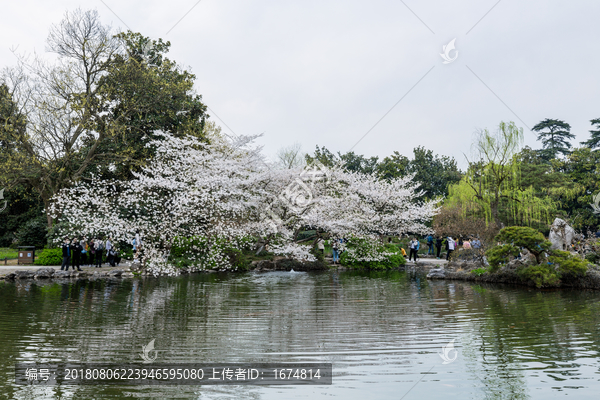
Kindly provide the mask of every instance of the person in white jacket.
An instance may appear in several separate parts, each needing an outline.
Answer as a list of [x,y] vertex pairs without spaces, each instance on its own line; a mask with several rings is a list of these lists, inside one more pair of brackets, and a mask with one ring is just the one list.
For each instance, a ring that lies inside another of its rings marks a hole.
[[446,260],[449,260],[451,253],[455,250],[456,242],[449,236],[447,239],[447,246],[446,244],[447,250],[447,255]]

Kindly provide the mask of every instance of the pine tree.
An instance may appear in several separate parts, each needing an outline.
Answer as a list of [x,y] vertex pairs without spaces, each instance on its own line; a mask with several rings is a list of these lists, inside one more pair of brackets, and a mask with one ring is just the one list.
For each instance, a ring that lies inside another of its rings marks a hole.
[[591,137],[588,141],[581,142],[581,144],[592,149],[595,149],[600,147],[600,118],[596,119],[594,119],[590,121],[592,125],[592,126],[596,125],[597,130],[590,130]]
[[576,137],[570,131],[571,127],[570,124],[560,120],[549,119],[545,119],[533,127],[532,130],[538,132],[537,140],[541,141],[545,150],[548,155],[552,155],[554,159],[559,152],[565,155],[569,154],[569,149],[573,146],[567,141]]

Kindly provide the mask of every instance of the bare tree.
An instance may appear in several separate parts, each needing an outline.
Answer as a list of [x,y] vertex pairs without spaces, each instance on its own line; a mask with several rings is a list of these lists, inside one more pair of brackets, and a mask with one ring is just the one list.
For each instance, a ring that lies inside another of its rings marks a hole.
[[304,154],[301,149],[301,144],[297,142],[289,146],[281,148],[278,152],[277,155],[279,165],[284,169],[291,169],[305,166],[305,159]]
[[[71,182],[79,179],[83,173],[99,156],[98,145],[109,130],[97,128],[95,123],[103,112],[97,101],[98,80],[106,73],[110,59],[120,49],[108,26],[101,25],[97,10],[85,11],[79,9],[67,13],[62,21],[51,28],[47,41],[47,50],[58,55],[58,61],[52,64],[37,58],[31,64],[26,57],[20,57],[17,67],[5,69],[0,77],[0,84],[7,88],[9,97],[26,121],[26,129],[20,132],[4,130],[2,140],[12,145],[2,150],[6,153],[2,163],[4,177],[12,183],[27,183],[37,190],[47,210],[53,195]],[[48,225],[52,226],[52,218],[48,215]]]

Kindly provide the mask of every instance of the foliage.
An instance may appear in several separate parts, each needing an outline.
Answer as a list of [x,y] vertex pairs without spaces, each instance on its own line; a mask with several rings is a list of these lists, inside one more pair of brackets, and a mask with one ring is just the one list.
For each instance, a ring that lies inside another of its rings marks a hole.
[[17,230],[16,234],[17,244],[21,246],[34,246],[38,248],[43,248],[47,241],[46,233],[47,235],[47,226],[45,218],[42,216],[30,220]]
[[19,258],[18,257],[18,252],[16,249],[8,248],[0,248],[0,259],[3,260],[4,258],[13,259]]
[[487,224],[485,219],[475,212],[469,211],[467,207],[462,208],[456,205],[452,206],[444,206],[434,218],[433,223],[433,228],[437,234],[443,237],[451,236],[456,237],[460,236],[467,238],[472,236],[477,237],[482,241],[482,246],[492,243],[494,238],[499,230],[495,224]]
[[340,263],[345,266],[352,268],[379,269],[388,269],[397,267],[405,264],[406,262],[399,249],[396,245],[390,244],[382,245],[379,241],[370,239],[354,237],[345,244],[343,252],[340,257]]
[[436,211],[436,201],[415,202],[416,186],[409,177],[383,182],[371,175],[355,173],[338,168],[323,170],[317,165],[308,170],[270,169],[265,167],[258,149],[252,147],[253,137],[243,137],[207,144],[196,138],[179,138],[162,132],[162,139],[148,144],[156,147],[156,157],[128,182],[94,178],[89,182],[80,182],[53,198],[52,215],[61,217],[61,227],[54,232],[56,238],[76,232],[87,236],[101,233],[117,240],[126,240],[139,230],[144,242],[144,265],[151,263],[154,273],[176,274],[177,270],[166,261],[177,237],[204,238],[194,261],[204,268],[230,268],[222,249],[223,239],[241,251],[239,238],[254,237],[261,246],[268,244],[272,253],[303,261],[315,261],[311,247],[295,242],[300,231],[317,230],[338,237],[356,236],[397,235],[406,232],[430,232],[426,225]]
[[524,267],[518,270],[517,272],[520,279],[526,282],[531,280],[538,288],[545,287],[554,287],[559,286],[561,282],[559,274],[549,262],[544,264],[541,264]]
[[557,250],[550,251],[551,243],[540,233],[528,227],[520,227],[515,226],[502,229],[495,239],[506,244],[494,247],[486,252],[491,272],[495,271],[503,264],[508,263],[510,256],[517,256],[520,252],[520,248],[524,248],[534,255],[536,260],[535,265],[522,266],[518,268],[517,273],[521,280],[534,282],[537,287],[546,287],[559,286],[562,278],[571,278],[583,276],[587,270],[587,262],[579,257],[568,252]]
[[0,169],[3,179],[13,186],[19,184],[34,188],[43,202],[47,213],[47,225],[51,227],[50,205],[52,197],[62,189],[81,179],[88,179],[90,174],[100,172],[106,177],[129,178],[131,170],[136,171],[152,156],[153,148],[145,147],[156,129],[160,129],[178,135],[186,134],[201,135],[205,117],[205,107],[192,90],[195,76],[182,70],[173,62],[163,57],[170,44],[160,40],[151,42],[152,62],[141,62],[141,46],[150,44],[149,40],[138,34],[129,32],[113,36],[108,26],[102,25],[97,11],[83,11],[79,9],[68,13],[59,24],[51,27],[46,47],[58,57],[52,62],[37,58],[31,64],[26,57],[19,58],[17,67],[5,69],[0,77],[0,106],[4,122],[0,135]]
[[582,260],[581,258],[566,251],[557,250],[553,250],[548,260],[557,266],[560,277],[580,277],[585,275],[588,269],[586,260]]
[[412,176],[415,182],[419,182],[419,188],[422,192],[418,198],[423,199],[435,199],[445,195],[450,185],[459,181],[461,177],[461,173],[458,169],[456,162],[452,157],[434,155],[432,151],[419,146],[413,150],[414,156],[412,160],[396,151],[391,155],[380,161],[377,156],[368,158],[362,155],[358,155],[353,152],[333,154],[324,147],[317,147],[313,155],[306,155],[306,160],[310,163],[316,160],[329,167],[337,165],[348,171],[364,174],[375,174],[381,179],[389,181],[401,178]]
[[62,248],[54,248],[48,249],[48,248],[42,250],[36,257],[34,264],[37,265],[49,266],[56,265],[62,265]]
[[568,141],[568,139],[572,139],[576,136],[570,133],[571,126],[567,123],[561,120],[551,119],[546,119],[536,124],[532,129],[532,131],[538,132],[537,140],[541,141],[545,150],[547,150],[546,154],[552,158],[556,157],[558,153],[561,153],[566,156],[572,146]]
[[588,141],[581,142],[581,144],[591,149],[596,149],[600,147],[600,118],[596,118],[598,119],[593,119],[590,121],[592,125],[596,125],[597,130],[590,130],[591,137]]
[[487,271],[485,268],[479,268],[472,270],[471,273],[477,276],[481,276],[488,272]]

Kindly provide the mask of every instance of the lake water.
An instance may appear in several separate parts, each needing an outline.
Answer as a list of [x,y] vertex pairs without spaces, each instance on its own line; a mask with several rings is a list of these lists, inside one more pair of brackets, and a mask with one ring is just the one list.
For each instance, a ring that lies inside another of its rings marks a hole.
[[[497,285],[483,286],[465,282],[429,281],[414,273],[397,271],[374,273],[363,272],[202,274],[173,278],[62,283],[0,282],[0,398],[23,399],[98,399],[102,398],[219,399],[497,399],[600,399],[600,291],[543,290]],[[126,386],[17,386],[14,382],[14,367],[17,362],[139,363],[142,346],[154,339],[160,363],[257,362],[333,362],[333,384],[329,386]],[[456,351],[448,352],[446,365],[439,353],[453,339]]]

